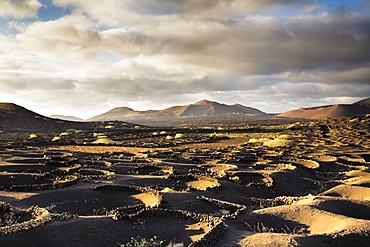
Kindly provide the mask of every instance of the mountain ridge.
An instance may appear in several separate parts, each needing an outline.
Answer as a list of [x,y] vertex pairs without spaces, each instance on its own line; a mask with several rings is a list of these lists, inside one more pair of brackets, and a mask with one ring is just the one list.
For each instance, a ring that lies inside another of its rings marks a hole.
[[353,104],[360,105],[365,105],[370,107],[370,97],[369,97],[367,98],[366,98],[357,102],[356,102]]
[[91,123],[75,122],[58,119],[47,117],[27,109],[26,108],[13,103],[6,103],[0,102],[0,133],[4,131],[21,132],[50,132],[63,131],[74,128],[79,129],[79,128],[92,129],[93,127]]
[[340,117],[345,117],[357,115],[370,114],[370,97],[351,104],[339,104],[319,106],[312,107],[306,108],[301,108],[293,110],[287,111],[277,115],[279,117],[292,118],[315,119],[331,118]]
[[85,121],[114,121],[112,120],[120,121],[127,120],[127,118],[143,118],[170,117],[174,118],[178,117],[197,116],[210,115],[233,114],[245,114],[262,115],[266,114],[258,109],[241,105],[241,104],[228,105],[204,99],[193,104],[184,105],[176,106],[169,107],[162,110],[158,110],[136,111],[130,108],[126,107],[116,107],[111,110],[101,114],[88,119]]
[[[162,110],[158,110],[136,111],[128,107],[116,107],[107,112],[84,121],[76,121],[64,120],[57,118],[46,117],[16,104],[12,103],[0,103],[0,133],[3,131],[38,131],[42,132],[61,131],[74,128],[77,129],[87,128],[85,129],[95,128],[96,122],[113,121],[131,122],[137,124],[171,125],[203,123],[216,123],[221,122],[225,123],[263,121],[292,121],[292,119],[305,119],[310,120],[370,114],[370,97],[351,104],[342,104],[328,105],[305,108],[301,108],[277,114],[267,114],[255,108],[244,106],[240,104],[226,105],[214,101],[202,100],[193,104],[169,107]],[[109,118],[105,117],[108,112]]]

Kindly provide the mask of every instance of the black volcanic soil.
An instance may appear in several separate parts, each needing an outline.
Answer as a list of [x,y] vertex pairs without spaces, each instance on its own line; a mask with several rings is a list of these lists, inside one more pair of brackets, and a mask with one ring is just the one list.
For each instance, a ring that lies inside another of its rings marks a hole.
[[7,131],[0,133],[0,240],[0,246],[118,246],[128,243],[132,237],[148,241],[155,238],[165,242],[161,246],[166,246],[171,242],[194,246],[368,246],[370,239],[370,176],[369,172],[370,156],[370,115],[330,119],[307,122],[298,122],[250,125],[238,123],[192,125],[173,127],[151,127],[128,125],[121,122],[100,123],[93,128],[53,131],[52,126],[45,133],[39,121],[32,130],[19,126],[17,132]]

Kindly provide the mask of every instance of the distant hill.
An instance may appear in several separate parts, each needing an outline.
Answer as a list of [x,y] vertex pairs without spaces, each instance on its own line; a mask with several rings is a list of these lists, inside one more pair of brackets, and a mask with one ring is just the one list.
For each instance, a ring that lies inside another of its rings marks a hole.
[[65,121],[58,119],[50,118],[36,113],[18,105],[11,103],[0,103],[0,131],[7,132],[55,132],[64,131],[68,129],[92,129],[94,124],[90,123]]
[[48,117],[53,118],[64,120],[71,121],[83,121],[83,119],[73,116],[56,115],[55,115],[52,115]]
[[370,114],[370,97],[360,101],[352,104],[340,104],[314,107],[310,108],[301,108],[285,112],[276,116],[283,117],[295,118],[314,119],[330,118],[341,117],[345,117],[366,114]]
[[213,116],[225,114],[243,114],[260,115],[264,115],[265,113],[257,109],[245,106],[239,104],[229,105],[219,103],[213,101],[203,100],[192,104],[180,106],[175,106],[171,107],[161,110],[137,111],[127,107],[121,107],[115,108],[107,112],[89,119],[86,121],[126,121],[129,119],[158,118],[164,118],[162,117],[172,118],[185,117],[208,116]]
[[356,105],[364,105],[370,107],[370,97],[365,99],[364,99],[353,104]]

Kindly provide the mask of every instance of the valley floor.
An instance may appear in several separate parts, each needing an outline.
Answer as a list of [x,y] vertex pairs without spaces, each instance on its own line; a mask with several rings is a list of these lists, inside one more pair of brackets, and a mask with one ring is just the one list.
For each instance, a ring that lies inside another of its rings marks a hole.
[[200,127],[183,126],[178,128],[134,126],[123,128],[117,122],[95,130],[71,130],[59,133],[0,133],[0,246],[127,246],[131,242],[150,242],[152,246],[165,246],[176,243],[190,246],[368,246],[370,239],[370,116],[363,116],[269,125],[212,125]]

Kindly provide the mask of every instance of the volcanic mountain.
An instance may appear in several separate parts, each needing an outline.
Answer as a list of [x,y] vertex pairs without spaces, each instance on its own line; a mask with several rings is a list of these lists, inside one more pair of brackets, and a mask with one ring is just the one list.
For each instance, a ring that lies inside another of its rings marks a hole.
[[364,99],[353,104],[360,105],[364,105],[370,107],[370,97],[365,99]]
[[285,112],[278,115],[280,117],[298,118],[313,119],[331,118],[352,116],[366,114],[370,114],[370,98],[366,98],[366,99],[356,102],[352,104],[338,104],[325,106],[321,106],[309,108],[301,108]]
[[13,103],[0,103],[0,131],[23,132],[28,132],[32,131],[39,132],[46,132],[63,131],[74,128],[77,129],[91,129],[92,125],[88,123],[78,122],[62,121],[59,119],[50,118],[36,113]]
[[126,107],[121,107],[115,108],[107,112],[89,119],[86,121],[123,121],[128,119],[141,118],[161,118],[165,117],[174,118],[180,117],[203,116],[208,116],[226,114],[245,114],[260,115],[264,115],[265,113],[257,109],[245,106],[239,104],[229,105],[219,103],[213,101],[203,100],[192,104],[180,106],[175,106],[160,110],[136,111],[130,108]]

